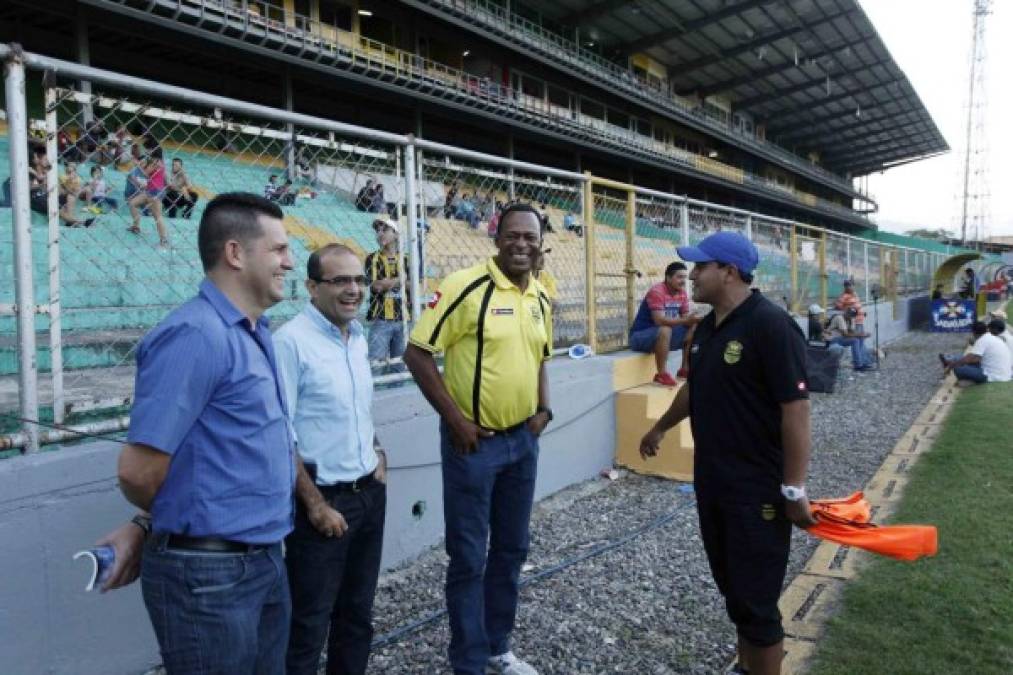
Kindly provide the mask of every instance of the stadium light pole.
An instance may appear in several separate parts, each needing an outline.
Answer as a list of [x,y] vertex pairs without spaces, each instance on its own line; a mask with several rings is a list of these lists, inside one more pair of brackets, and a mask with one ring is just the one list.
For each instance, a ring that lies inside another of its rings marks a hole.
[[35,311],[33,281],[30,193],[28,178],[28,142],[24,56],[19,45],[12,45],[4,63],[5,93],[11,174],[15,277],[15,292],[18,346],[20,414],[26,438],[25,451],[31,453],[38,451],[38,390],[34,317]]

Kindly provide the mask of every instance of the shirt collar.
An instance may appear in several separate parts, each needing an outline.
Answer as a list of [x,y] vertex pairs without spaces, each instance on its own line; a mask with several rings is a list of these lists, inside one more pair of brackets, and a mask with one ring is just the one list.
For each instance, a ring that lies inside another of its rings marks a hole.
[[758,289],[751,289],[751,294],[728,314],[719,326],[716,322],[716,316],[713,310],[710,314],[713,318],[714,323],[717,330],[722,329],[740,317],[746,316],[754,310],[763,297]]
[[496,286],[502,290],[508,290],[513,289],[525,295],[531,295],[537,297],[537,289],[536,285],[537,281],[533,275],[530,275],[528,284],[526,289],[522,293],[519,287],[504,274],[495,261],[495,258],[489,258],[486,264],[487,270]]
[[[307,302],[303,310],[303,312],[312,322],[319,329],[324,332],[338,337],[344,339],[341,330],[322,314],[311,302]],[[363,335],[363,328],[358,320],[353,320],[349,325],[349,332],[350,336],[358,336]]]
[[[206,278],[200,283],[199,293],[216,311],[227,325],[233,325],[248,319],[217,286],[210,279]],[[269,320],[263,315],[257,320],[257,328],[269,326]]]

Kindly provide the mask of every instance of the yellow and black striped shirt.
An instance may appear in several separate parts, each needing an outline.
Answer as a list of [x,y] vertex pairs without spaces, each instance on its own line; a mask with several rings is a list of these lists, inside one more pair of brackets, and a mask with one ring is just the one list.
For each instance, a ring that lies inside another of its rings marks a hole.
[[538,403],[538,382],[541,363],[551,357],[552,335],[551,304],[543,286],[533,276],[523,292],[505,276],[492,258],[484,262],[449,275],[440,285],[435,298],[423,312],[410,337],[411,343],[432,353],[445,352],[444,381],[451,396],[466,417],[483,427],[496,430],[512,427],[534,414]]
[[[390,321],[402,321],[402,303],[401,290],[394,289],[389,291],[377,292],[370,290],[370,294],[366,317],[367,321],[373,321],[378,319]],[[364,266],[370,285],[378,280],[397,278],[400,273],[397,256],[386,256],[381,249],[370,254],[366,258]],[[410,317],[411,298],[410,293],[406,293],[404,299],[404,305]],[[409,270],[407,257],[403,257],[403,269]],[[408,287],[408,280],[406,276],[404,285]]]

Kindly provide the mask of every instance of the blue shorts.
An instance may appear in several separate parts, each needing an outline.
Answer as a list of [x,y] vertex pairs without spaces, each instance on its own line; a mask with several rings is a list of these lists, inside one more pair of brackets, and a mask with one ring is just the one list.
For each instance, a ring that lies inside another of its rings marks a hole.
[[[629,337],[630,349],[634,351],[646,353],[653,353],[658,334],[660,327],[656,326],[646,328],[635,331],[631,331]],[[688,330],[685,325],[673,326],[669,345],[671,350],[678,350],[682,348],[682,344]]]

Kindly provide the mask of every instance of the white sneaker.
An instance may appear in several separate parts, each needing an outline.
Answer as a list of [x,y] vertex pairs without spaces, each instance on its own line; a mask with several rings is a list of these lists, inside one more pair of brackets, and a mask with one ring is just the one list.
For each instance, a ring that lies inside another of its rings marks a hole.
[[538,671],[534,667],[518,658],[512,651],[501,655],[490,657],[487,663],[486,672],[497,675],[538,675]]

